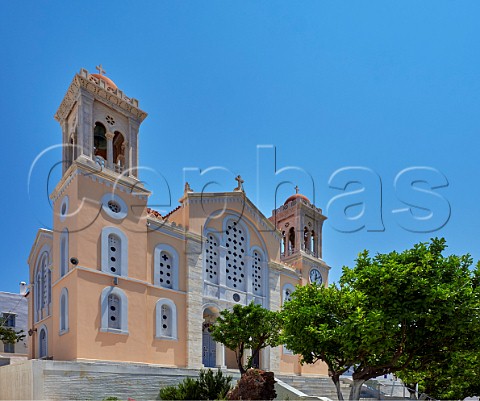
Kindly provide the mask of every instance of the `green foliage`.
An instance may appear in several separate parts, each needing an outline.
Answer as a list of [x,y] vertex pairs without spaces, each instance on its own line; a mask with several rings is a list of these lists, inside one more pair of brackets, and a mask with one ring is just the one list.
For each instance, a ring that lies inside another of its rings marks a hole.
[[205,370],[202,369],[200,372],[198,381],[200,386],[202,399],[213,400],[221,399],[225,399],[228,392],[231,388],[232,376],[224,376],[221,370],[219,369],[214,373],[211,369]]
[[187,377],[180,383],[176,386],[168,386],[160,389],[159,395],[159,399],[164,400],[201,400],[200,391],[200,387],[198,381],[189,377]]
[[103,400],[101,401],[117,401],[121,400],[117,397],[113,396],[108,396],[110,397],[103,398]]
[[[279,344],[279,336],[281,325],[281,318],[279,313],[267,310],[253,302],[246,306],[235,305],[231,311],[227,310],[223,310],[218,318],[212,328],[212,336],[214,340],[223,344],[228,348],[234,351],[239,369],[242,375],[252,366],[252,362],[259,353],[261,349],[270,346],[275,346]],[[246,349],[252,349],[252,354],[245,367],[242,362],[243,356]]]
[[226,395],[231,388],[232,376],[224,376],[220,370],[214,373],[211,369],[205,370],[201,369],[198,379],[186,378],[176,386],[168,386],[160,389],[158,399],[163,400],[214,400],[225,399]]
[[350,398],[355,400],[364,381],[384,374],[398,372],[413,366],[412,374],[445,359],[445,355],[463,351],[470,347],[468,339],[480,329],[478,309],[480,305],[478,291],[480,280],[479,270],[469,271],[472,261],[469,255],[459,256],[442,256],[446,246],[444,239],[432,239],[430,243],[420,243],[402,253],[394,252],[370,257],[366,250],[360,254],[353,268],[344,267],[339,287],[333,286],[326,288],[311,286],[298,288],[284,308],[284,341],[289,349],[301,355],[304,362],[311,363],[319,359],[326,361],[335,384],[339,375],[349,366],[354,366],[354,385]]
[[25,337],[27,335],[25,335],[23,330],[16,331],[9,327],[4,327],[0,325],[0,341],[7,343],[13,344],[17,342],[22,341]]
[[398,377],[408,385],[406,386],[414,388],[418,382],[419,394],[424,393],[431,397],[438,399],[462,399],[480,394],[480,374],[478,367],[480,364],[480,350],[477,345],[468,350],[458,352],[445,352],[443,360],[431,361],[431,363],[421,368],[417,368],[415,363],[411,365],[406,369],[398,373]]

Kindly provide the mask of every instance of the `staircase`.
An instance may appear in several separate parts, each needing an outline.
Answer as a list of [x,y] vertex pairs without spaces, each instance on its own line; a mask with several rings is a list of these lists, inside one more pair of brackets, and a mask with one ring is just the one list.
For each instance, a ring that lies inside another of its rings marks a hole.
[[[334,401],[338,400],[335,386],[330,377],[312,377],[288,375],[277,375],[275,377],[306,394],[310,396],[325,397],[329,398]],[[350,384],[341,382],[341,389],[345,400],[348,400],[350,389]]]

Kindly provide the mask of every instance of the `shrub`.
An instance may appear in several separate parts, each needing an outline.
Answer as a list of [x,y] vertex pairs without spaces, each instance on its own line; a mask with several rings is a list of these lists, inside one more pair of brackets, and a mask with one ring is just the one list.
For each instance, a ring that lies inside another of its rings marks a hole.
[[202,398],[200,399],[210,400],[214,400],[225,399],[228,392],[232,388],[231,384],[232,378],[231,376],[224,376],[219,368],[214,375],[213,371],[210,369],[206,370],[206,371],[202,369],[200,372],[198,381],[200,386]]
[[226,395],[231,388],[232,376],[224,376],[220,369],[215,374],[211,369],[205,370],[201,369],[198,379],[193,379],[189,377],[185,378],[182,382],[175,386],[168,386],[160,389],[158,399],[163,400],[212,400],[225,399]]

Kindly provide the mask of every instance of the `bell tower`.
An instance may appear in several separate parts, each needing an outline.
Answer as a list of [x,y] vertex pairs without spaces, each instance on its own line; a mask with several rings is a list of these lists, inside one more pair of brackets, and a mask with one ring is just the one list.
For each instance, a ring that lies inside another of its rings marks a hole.
[[281,260],[286,263],[294,266],[298,273],[301,274],[304,283],[314,281],[319,284],[328,282],[328,272],[331,268],[322,260],[322,235],[323,223],[326,219],[321,209],[312,204],[306,196],[299,193],[298,185],[295,189],[296,193],[288,198],[282,206],[273,211],[270,219],[275,225],[282,235],[281,246]]
[[105,169],[110,173],[120,174],[126,178],[137,179],[138,153],[138,140],[139,128],[147,114],[139,108],[139,103],[137,99],[126,96],[106,74],[101,65],[97,66],[98,73],[91,74],[83,68],[75,76],[55,116],[62,128],[63,160],[63,175],[74,162],[98,168]]

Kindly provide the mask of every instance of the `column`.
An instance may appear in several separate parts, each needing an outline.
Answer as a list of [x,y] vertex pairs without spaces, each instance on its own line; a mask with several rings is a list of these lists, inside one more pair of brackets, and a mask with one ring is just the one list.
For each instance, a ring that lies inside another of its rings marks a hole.
[[108,131],[105,135],[107,140],[107,166],[109,169],[113,169],[113,143],[114,133]]
[[64,174],[68,168],[69,166],[68,160],[69,158],[69,151],[68,130],[68,125],[66,120],[64,120],[61,125],[62,127],[62,137],[63,141],[62,152],[62,174]]
[[130,145],[129,150],[129,166],[131,170],[129,175],[136,177],[137,173],[136,169],[138,166],[138,138],[139,128],[140,122],[132,118],[129,118],[129,130],[128,137],[129,137],[128,141]]
[[[121,149],[124,160],[123,161],[124,165],[122,166],[123,170],[128,172],[129,166],[129,159],[128,146],[128,142],[126,141],[125,140],[121,146]],[[127,172],[127,176],[129,175]]]
[[216,344],[216,367],[222,369],[226,369],[225,360],[225,346],[222,344],[218,342]]
[[80,148],[80,155],[84,155],[89,158],[93,158],[93,132],[94,128],[93,119],[93,108],[94,96],[85,90],[82,90],[79,98],[78,115],[78,121],[77,142]]

